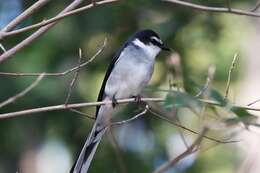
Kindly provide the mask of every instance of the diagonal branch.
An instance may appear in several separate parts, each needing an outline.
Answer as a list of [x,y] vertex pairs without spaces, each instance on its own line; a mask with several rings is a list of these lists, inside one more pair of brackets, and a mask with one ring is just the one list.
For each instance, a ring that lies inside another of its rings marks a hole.
[[[57,20],[47,25],[42,27],[35,32],[24,40],[22,41],[12,48],[8,50],[1,55],[0,56],[0,63],[4,61],[9,58],[20,50],[24,48],[30,44],[35,40],[40,37],[40,36],[46,32],[55,25],[58,21]],[[56,16],[61,16],[67,12],[68,12],[74,9],[81,4],[84,0],[75,0],[61,12]],[[98,3],[104,2],[102,3],[111,2],[115,2],[111,0],[105,0]],[[90,3],[89,8],[93,7],[93,4],[91,4]]]
[[242,10],[238,9],[223,7],[214,7],[202,5],[197,4],[183,1],[181,0],[161,0],[163,1],[172,3],[183,6],[189,7],[197,10],[204,11],[212,12],[227,13],[239,15],[242,15],[254,17],[260,17],[260,14],[255,12]]
[[[57,21],[42,27],[31,35],[12,48],[8,50],[0,56],[0,63],[4,61],[13,55],[20,50],[24,48],[30,44],[35,40],[40,37],[40,36],[46,32],[51,28],[57,23]],[[61,12],[58,15],[58,16],[63,14],[75,8],[83,2],[83,0],[75,0]]]
[[[49,2],[49,0],[39,0],[36,2],[31,6],[27,9],[21,14],[14,19],[0,31],[0,32],[5,33],[11,30],[21,23],[23,21],[29,17],[38,10],[45,5],[46,5],[47,2]],[[1,41],[1,37],[0,35],[0,39]]]
[[66,17],[71,16],[77,14],[81,12],[100,5],[112,3],[117,1],[119,0],[102,0],[104,1],[95,2],[95,4],[91,4],[78,8],[74,10],[72,10],[61,15],[56,16],[47,20],[44,20],[41,22],[34,24],[28,26],[23,28],[8,32],[4,32],[0,33],[0,40],[6,37],[16,35],[30,30],[39,28],[47,25],[58,21],[65,18]]
[[255,12],[260,6],[260,1],[258,1],[255,6],[255,7],[250,10],[250,11]]

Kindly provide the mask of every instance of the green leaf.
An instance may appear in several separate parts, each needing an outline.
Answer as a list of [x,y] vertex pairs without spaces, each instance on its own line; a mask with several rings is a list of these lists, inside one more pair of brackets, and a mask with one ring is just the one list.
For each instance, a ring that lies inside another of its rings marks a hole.
[[198,99],[187,93],[174,91],[170,91],[172,92],[169,92],[167,96],[166,95],[165,103],[164,105],[167,110],[170,110],[174,107],[188,107],[199,106],[199,108],[202,104],[202,102],[198,100]]
[[214,99],[214,100],[219,102],[221,105],[222,106],[226,106],[227,104],[227,100],[225,100],[223,96],[216,90],[215,89],[211,89],[210,92],[210,98]]
[[235,118],[236,122],[237,121],[243,122],[246,126],[248,124],[255,123],[257,120],[257,116],[254,115],[249,112],[245,108],[234,106],[230,108],[230,112],[231,111],[239,118]]
[[238,106],[233,106],[233,108],[232,106],[230,110],[234,113],[240,118],[248,117],[253,116],[255,115],[249,113],[245,108],[237,107]]

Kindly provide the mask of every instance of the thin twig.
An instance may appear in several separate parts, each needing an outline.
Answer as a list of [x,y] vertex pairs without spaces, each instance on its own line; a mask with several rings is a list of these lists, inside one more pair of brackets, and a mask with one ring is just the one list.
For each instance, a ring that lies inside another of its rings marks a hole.
[[[176,126],[185,130],[194,134],[197,134],[198,136],[199,133],[182,125],[178,123],[174,122],[163,116],[157,113],[150,109],[148,111],[157,117]],[[206,136],[202,136],[206,139],[219,143],[228,144],[226,143],[231,143],[240,142],[238,141],[224,141],[210,137]]]
[[67,105],[71,95],[73,89],[76,81],[78,77],[80,69],[80,67],[82,59],[82,51],[79,47],[79,54],[78,67],[76,71],[75,72],[73,79],[71,81],[68,92],[65,102],[65,105]]
[[[75,66],[75,67],[69,69],[62,72],[50,73],[45,73],[45,76],[64,76],[87,65],[93,61],[104,49],[105,48],[107,43],[107,40],[106,37],[103,43],[103,44],[93,56],[88,60],[83,63],[79,66]],[[42,74],[44,72],[32,73],[19,73],[15,72],[17,73],[9,72],[0,72],[0,75],[11,76],[16,77],[33,76],[38,76]]]
[[236,53],[233,58],[233,60],[229,69],[228,77],[227,84],[226,86],[224,99],[226,100],[228,97],[230,85],[231,80],[231,76],[237,60],[238,54]]
[[[178,131],[183,142],[183,144],[184,144],[187,149],[188,147],[188,142],[187,142],[185,137],[183,133],[183,129],[181,128],[177,128]],[[181,125],[181,122],[177,114],[176,114],[175,119],[179,125],[180,123]]]
[[14,96],[9,98],[6,100],[0,103],[0,108],[1,108],[9,104],[14,102],[18,99],[24,96],[25,95],[35,87],[36,87],[43,78],[44,77],[44,73],[38,77],[35,81],[22,91]]
[[251,105],[255,104],[260,101],[260,99],[258,99],[246,105],[249,106],[253,106]]
[[126,165],[123,158],[122,152],[118,143],[113,133],[111,128],[108,128],[109,136],[111,140],[110,140],[113,147],[114,148],[118,163],[121,171],[120,172],[124,173],[128,173]]
[[[39,0],[36,2],[31,6],[27,9],[21,14],[14,19],[0,31],[2,32],[6,32],[11,30],[21,23],[22,22],[29,17],[38,10],[45,5],[46,5],[47,2],[49,2],[49,0]],[[1,37],[0,35],[0,39],[1,41]]]
[[197,138],[189,148],[188,148],[182,153],[175,158],[171,159],[162,165],[154,171],[151,173],[163,173],[177,163],[184,158],[193,153],[197,151],[198,150],[203,138],[207,132],[208,130],[207,128],[203,128],[202,132],[201,132]]
[[216,68],[215,66],[210,66],[208,69],[208,73],[205,85],[203,87],[195,96],[195,97],[199,97],[205,93],[208,89],[214,77]]
[[71,108],[73,109],[68,109],[72,112],[74,112],[78,114],[83,116],[92,120],[96,120],[96,118],[92,116],[88,115],[85,113],[78,110]]
[[260,1],[258,1],[255,6],[255,7],[250,10],[251,12],[255,12],[260,6]]
[[136,115],[129,119],[117,122],[115,122],[111,123],[111,126],[120,125],[128,123],[135,120],[145,114],[146,114],[147,110],[148,112],[149,107],[150,106],[146,105],[145,109],[140,113]]
[[212,12],[227,13],[231,14],[242,15],[256,17],[260,17],[260,14],[255,12],[242,10],[238,9],[231,8],[231,9],[224,7],[214,7],[201,5],[193,3],[187,2],[180,0],[161,0],[163,1],[172,3],[183,6],[189,7],[197,10],[204,11]]

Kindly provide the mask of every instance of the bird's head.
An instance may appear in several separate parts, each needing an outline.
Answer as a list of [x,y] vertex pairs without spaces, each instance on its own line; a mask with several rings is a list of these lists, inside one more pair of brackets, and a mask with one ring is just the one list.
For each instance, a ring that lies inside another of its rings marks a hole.
[[153,31],[149,29],[145,29],[137,32],[133,35],[131,41],[132,39],[133,44],[143,49],[145,52],[154,57],[162,50],[170,51],[168,50],[170,50],[163,42],[160,38],[158,34]]

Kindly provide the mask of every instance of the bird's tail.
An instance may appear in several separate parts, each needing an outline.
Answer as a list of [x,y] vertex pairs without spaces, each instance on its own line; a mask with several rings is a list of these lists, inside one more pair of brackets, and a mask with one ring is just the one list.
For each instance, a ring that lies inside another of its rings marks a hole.
[[102,129],[97,129],[97,123],[95,123],[90,134],[87,139],[76,162],[72,168],[70,172],[71,173],[87,173],[88,170],[95,153],[98,145],[100,143],[101,139],[107,128],[106,127]]
[[111,115],[112,107],[108,105],[104,105],[103,107],[102,105],[99,111],[98,116],[92,129],[90,134],[89,135],[77,160],[73,166],[70,171],[70,173],[87,173],[88,169],[89,169],[90,165],[95,153],[96,149],[108,127],[107,125],[110,120]]

